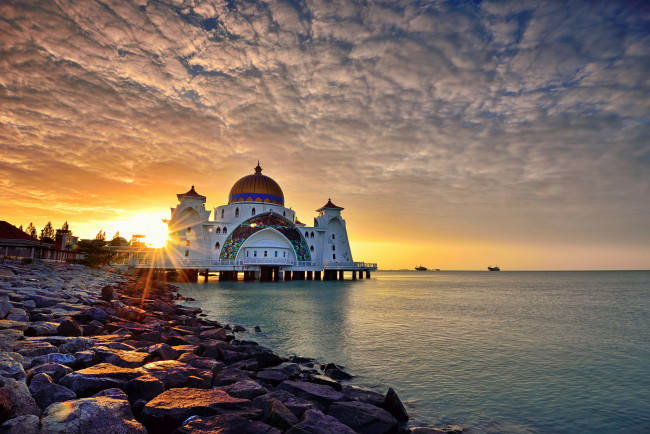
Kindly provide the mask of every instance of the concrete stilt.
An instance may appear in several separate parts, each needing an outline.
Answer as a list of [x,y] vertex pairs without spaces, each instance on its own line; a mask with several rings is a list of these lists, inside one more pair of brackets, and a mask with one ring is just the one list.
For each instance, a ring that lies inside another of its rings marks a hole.
[[339,270],[338,274],[339,278],[339,280],[344,280],[344,272],[343,270]]
[[316,271],[314,274],[314,279],[318,281],[322,280],[321,279],[321,271]]
[[356,280],[357,278],[357,272],[358,271],[354,270],[352,272],[352,280]]
[[293,272],[291,271],[285,270],[284,273],[284,279],[285,281],[289,281],[292,280],[292,276]]
[[369,279],[370,277],[370,270],[366,270],[366,279]]

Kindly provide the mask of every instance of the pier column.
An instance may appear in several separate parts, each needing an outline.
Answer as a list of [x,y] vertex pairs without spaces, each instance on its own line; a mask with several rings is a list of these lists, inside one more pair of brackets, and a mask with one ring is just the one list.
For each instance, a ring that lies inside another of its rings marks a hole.
[[352,280],[356,280],[357,278],[357,272],[356,270],[352,270]]
[[363,270],[359,270],[358,273],[358,275],[359,279],[363,279],[364,278],[363,275]]
[[306,275],[307,280],[313,280],[313,272],[311,271],[307,271],[307,277]]
[[366,279],[369,279],[370,277],[370,270],[366,270]]
[[284,279],[285,281],[289,281],[292,280],[292,271],[284,271]]
[[343,270],[339,270],[338,274],[339,276],[339,280],[344,280],[344,272]]
[[283,271],[279,269],[279,267],[274,270],[274,281],[279,281],[283,280]]
[[314,279],[318,281],[322,280],[321,279],[321,271],[315,271],[314,275]]

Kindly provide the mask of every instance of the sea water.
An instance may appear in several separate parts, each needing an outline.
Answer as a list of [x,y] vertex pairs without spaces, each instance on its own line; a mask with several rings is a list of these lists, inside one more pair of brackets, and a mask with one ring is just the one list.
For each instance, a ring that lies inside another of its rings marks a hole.
[[191,304],[198,306],[212,319],[252,329],[260,325],[262,333],[246,335],[282,355],[300,355],[338,364],[355,376],[353,383],[383,392],[393,386],[412,416],[408,426],[458,424],[474,432],[497,433],[585,433],[650,432],[650,272],[412,272],[375,272],[370,279],[352,281],[230,282],[209,281],[182,285],[182,293],[197,300]]

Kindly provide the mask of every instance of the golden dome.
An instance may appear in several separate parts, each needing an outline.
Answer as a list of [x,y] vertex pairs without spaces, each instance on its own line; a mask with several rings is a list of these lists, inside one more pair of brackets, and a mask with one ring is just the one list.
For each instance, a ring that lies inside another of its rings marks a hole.
[[262,202],[280,205],[284,206],[284,195],[279,185],[271,178],[261,174],[262,169],[259,164],[255,168],[255,174],[248,175],[243,177],[236,182],[231,189],[229,195],[228,203],[243,202]]

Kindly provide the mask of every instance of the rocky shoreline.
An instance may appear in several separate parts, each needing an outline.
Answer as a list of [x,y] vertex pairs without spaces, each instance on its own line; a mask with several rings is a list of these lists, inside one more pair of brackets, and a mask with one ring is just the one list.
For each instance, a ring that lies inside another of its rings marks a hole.
[[94,270],[83,266],[64,263],[0,261],[0,433],[188,433],[192,432],[317,434],[360,433],[459,433],[459,428],[407,428],[408,415],[397,394],[391,388],[386,395],[344,384],[351,376],[334,364],[319,364],[312,360],[298,357],[283,358],[266,348],[235,334],[239,329],[200,317],[201,310],[176,304],[179,297],[175,286],[110,270]]

